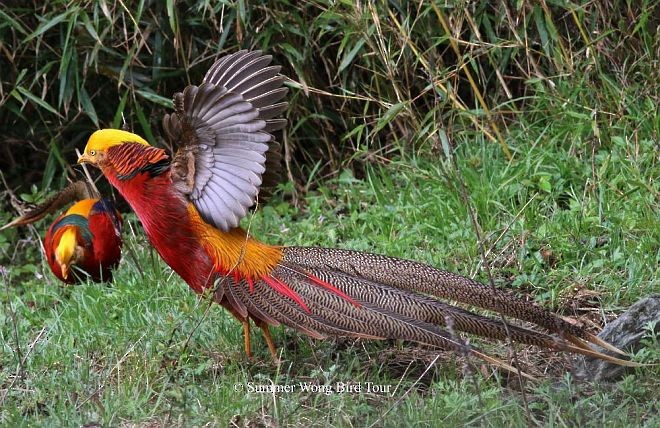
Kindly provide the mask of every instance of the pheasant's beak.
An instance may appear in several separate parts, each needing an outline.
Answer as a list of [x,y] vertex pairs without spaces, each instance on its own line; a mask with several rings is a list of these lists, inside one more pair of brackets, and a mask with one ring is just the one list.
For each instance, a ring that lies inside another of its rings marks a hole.
[[68,279],[69,273],[69,267],[67,263],[60,263],[60,267],[62,275],[62,276],[65,280]]
[[87,153],[83,153],[79,158],[77,162],[79,164],[88,163],[92,163],[92,159],[88,155]]

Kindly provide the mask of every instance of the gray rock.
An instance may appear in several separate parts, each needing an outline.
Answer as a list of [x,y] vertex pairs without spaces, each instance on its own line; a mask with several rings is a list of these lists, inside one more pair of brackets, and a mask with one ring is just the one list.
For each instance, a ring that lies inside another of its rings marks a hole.
[[[626,352],[637,351],[642,347],[641,340],[645,333],[645,326],[652,321],[660,321],[660,295],[656,294],[642,299],[631,306],[628,310],[615,320],[609,323],[601,332],[598,337]],[[593,358],[581,357],[578,362],[580,376],[597,381],[614,381],[622,377],[630,368],[617,365]],[[660,322],[655,327],[660,329]],[[614,356],[620,356],[606,352]]]

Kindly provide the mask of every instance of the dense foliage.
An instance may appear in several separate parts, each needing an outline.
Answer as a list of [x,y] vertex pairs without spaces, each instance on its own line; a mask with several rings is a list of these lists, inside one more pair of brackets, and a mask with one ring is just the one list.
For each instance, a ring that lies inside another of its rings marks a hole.
[[[302,176],[295,167],[298,180],[313,173],[315,165],[328,174],[355,160],[372,161],[410,150],[439,148],[444,140],[452,146],[456,131],[482,134],[501,145],[507,155],[517,149],[507,142],[507,125],[522,113],[543,119],[547,111],[570,113],[577,124],[567,142],[597,140],[595,144],[609,144],[613,124],[634,131],[640,124],[627,122],[625,114],[632,101],[621,96],[622,91],[633,93],[652,110],[658,83],[645,80],[657,63],[657,38],[652,37],[659,21],[655,2],[585,2],[581,5],[565,2],[455,2],[239,1],[55,1],[5,2],[0,15],[0,132],[3,136],[0,164],[12,187],[33,182],[44,188],[59,187],[75,155],[93,128],[121,126],[124,119],[129,127],[156,143],[161,133],[159,121],[174,92],[199,79],[216,56],[241,48],[262,49],[273,54],[291,81],[290,124],[285,137],[289,168],[302,164],[310,168]],[[546,106],[533,102],[543,96]]]

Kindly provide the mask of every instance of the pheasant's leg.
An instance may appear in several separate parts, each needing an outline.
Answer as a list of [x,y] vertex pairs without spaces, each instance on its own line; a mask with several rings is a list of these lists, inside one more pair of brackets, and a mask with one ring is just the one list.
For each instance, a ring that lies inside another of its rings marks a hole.
[[242,323],[244,335],[244,343],[246,355],[248,359],[252,357],[251,348],[250,335],[250,331],[249,316],[244,317],[228,303],[226,299],[216,300],[216,302],[220,303],[224,307],[236,318]]
[[245,346],[245,350],[247,357],[248,358],[252,358],[251,348],[250,337],[250,324],[249,317],[241,321],[243,325],[244,336]]
[[266,322],[260,321],[255,320],[255,324],[261,329],[264,337],[268,346],[271,356],[274,361],[279,361],[277,349],[270,333],[269,326]]

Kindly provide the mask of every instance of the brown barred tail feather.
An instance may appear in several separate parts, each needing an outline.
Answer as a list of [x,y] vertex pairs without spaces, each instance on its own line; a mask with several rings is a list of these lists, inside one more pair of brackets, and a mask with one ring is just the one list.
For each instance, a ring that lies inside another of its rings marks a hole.
[[71,183],[65,188],[42,203],[36,206],[4,226],[0,227],[1,230],[11,227],[22,226],[33,223],[43,218],[49,214],[55,212],[64,206],[73,202],[94,197],[98,197],[88,183],[83,180],[79,180]]
[[[440,347],[448,350],[465,351],[466,347],[461,340],[442,328],[449,325],[454,330],[500,340],[506,339],[551,350],[575,353],[602,359],[625,366],[639,366],[639,364],[606,355],[591,348],[588,343],[603,345],[609,350],[618,350],[582,329],[534,303],[525,301],[509,292],[487,286],[467,278],[412,261],[352,251],[306,247],[284,247],[282,260],[266,279],[222,288],[226,299],[234,309],[238,306],[243,316],[253,318],[261,326],[284,324],[317,338],[328,336],[403,339]],[[484,316],[439,300],[445,298],[535,324],[549,332],[545,333]],[[508,370],[512,368],[502,361],[487,356],[478,350],[471,347],[469,353]]]

